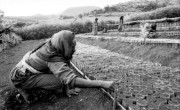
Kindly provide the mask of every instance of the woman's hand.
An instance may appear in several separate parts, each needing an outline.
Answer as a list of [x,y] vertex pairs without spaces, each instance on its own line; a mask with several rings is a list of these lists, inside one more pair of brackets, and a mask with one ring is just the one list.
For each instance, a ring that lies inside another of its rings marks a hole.
[[78,88],[69,89],[69,87],[66,87],[66,89],[65,94],[69,97],[71,97],[71,95],[78,95],[81,90],[82,89]]

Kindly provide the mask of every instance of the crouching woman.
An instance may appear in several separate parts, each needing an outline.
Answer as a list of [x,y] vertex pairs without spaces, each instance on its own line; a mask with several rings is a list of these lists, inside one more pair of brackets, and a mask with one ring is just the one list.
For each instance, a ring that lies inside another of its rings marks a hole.
[[[65,85],[69,88],[80,87],[85,87],[89,88],[93,87],[98,88],[113,89],[114,87],[114,83],[113,81],[91,80],[84,79],[77,76],[74,72],[69,66],[70,62],[75,51],[76,42],[75,39],[75,34],[72,32],[67,30],[63,30],[59,32],[54,34],[50,39],[38,47],[31,51],[26,53],[19,63],[13,68],[10,74],[10,79],[15,88],[17,88],[25,100],[25,101],[29,102],[28,99],[28,94],[25,92],[28,90],[38,89],[59,90]],[[67,95],[70,95],[67,90]]]

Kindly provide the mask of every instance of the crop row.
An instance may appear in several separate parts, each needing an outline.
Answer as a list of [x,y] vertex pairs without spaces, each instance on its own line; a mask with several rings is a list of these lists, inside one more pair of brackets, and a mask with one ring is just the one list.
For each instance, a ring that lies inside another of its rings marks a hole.
[[174,110],[178,110],[180,107],[180,71],[177,69],[173,69],[169,67],[162,66],[158,63],[153,63],[139,59],[136,59],[118,54],[110,51],[92,46],[81,44],[78,43],[77,48],[78,48],[76,53],[74,56],[73,62],[88,76],[94,76],[98,79],[105,80],[119,80],[119,83],[117,84],[118,90],[117,95],[118,93],[118,101],[125,106],[129,106],[134,110],[140,110],[142,109],[147,110],[156,109],[163,110],[167,109]]

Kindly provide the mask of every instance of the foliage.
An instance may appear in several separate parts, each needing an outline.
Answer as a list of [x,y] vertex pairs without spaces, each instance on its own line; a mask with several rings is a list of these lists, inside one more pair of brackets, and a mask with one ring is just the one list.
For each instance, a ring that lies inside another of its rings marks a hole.
[[146,12],[135,14],[131,14],[127,20],[128,21],[134,21],[141,20],[156,19],[167,18],[180,17],[180,5],[172,5],[174,6],[170,6],[166,7],[157,9],[152,11]]
[[50,37],[54,34],[53,33],[59,32],[57,31],[65,29],[68,27],[61,25],[61,26],[53,24],[41,24],[37,25],[34,25],[21,28],[17,28],[15,29],[15,33],[22,37],[23,40],[30,40],[41,39]]
[[[92,32],[92,22],[87,20],[85,21],[73,21],[72,23],[68,24],[64,25],[66,24],[55,23],[43,24],[34,24],[29,26],[25,26],[21,28],[15,28],[14,30],[17,35],[21,36],[23,40],[28,40],[43,39],[51,37],[53,34],[62,30],[70,30],[77,34],[82,33],[87,33]],[[110,20],[106,20],[108,21],[102,21],[98,22],[98,31],[102,31],[106,26],[106,24],[114,24],[117,22]]]
[[78,17],[81,18],[84,16],[81,14],[79,14]]
[[4,16],[4,12],[0,10],[0,29],[1,31],[3,27],[2,24],[2,19]]
[[70,30],[76,33],[76,34],[81,33],[87,33],[92,31],[92,22],[88,21],[84,22],[86,23],[75,22],[67,25],[59,24],[40,24],[28,26],[21,28],[16,28],[14,29],[16,34],[22,37],[23,40],[29,40],[42,39],[51,37],[53,34],[62,30]]
[[59,19],[63,19],[62,20],[74,18],[73,16],[60,15],[59,18]]
[[144,12],[154,10],[158,8],[159,7],[157,3],[152,1],[150,2],[149,2],[146,4],[142,5],[138,5],[136,8]]
[[164,7],[172,5],[175,5],[180,4],[180,1],[178,0],[160,0],[162,1],[158,0],[135,0],[133,1],[126,2],[124,3],[120,3],[115,5],[109,6],[110,5],[105,6],[103,9],[95,10],[91,11],[93,12],[88,13],[89,16],[90,14],[93,15],[96,13],[97,14],[101,14],[113,12],[145,12],[153,10]]
[[24,22],[18,22],[13,25],[15,28],[20,28],[26,26],[26,23]]
[[104,12],[109,12],[110,8],[108,4],[107,6],[104,7]]

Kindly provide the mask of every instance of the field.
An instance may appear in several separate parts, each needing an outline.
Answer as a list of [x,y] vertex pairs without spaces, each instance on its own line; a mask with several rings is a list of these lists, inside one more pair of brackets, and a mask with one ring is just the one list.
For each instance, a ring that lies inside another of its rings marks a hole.
[[[104,41],[88,39],[83,39],[79,38],[78,40],[79,42],[91,45],[98,46],[102,48],[112,50],[110,51],[105,50],[99,51],[93,48],[85,47],[91,50],[91,53],[85,52],[88,55],[83,54],[79,55],[78,59],[82,59],[78,62],[83,65],[89,65],[87,66],[82,66],[83,70],[88,74],[92,74],[98,78],[102,79],[109,80],[119,79],[120,81],[118,88],[118,99],[121,104],[125,106],[130,106],[134,110],[138,110],[142,109],[147,110],[179,110],[179,80],[179,66],[179,62],[173,61],[175,58],[177,61],[178,57],[172,56],[175,53],[171,47],[161,46],[157,46],[153,45],[153,46],[127,44],[125,43],[109,41],[104,40]],[[164,54],[164,59],[163,57]]]
[[[153,109],[160,110],[179,110],[179,99],[180,95],[179,84],[179,73],[178,62],[176,62],[177,66],[173,66],[169,63],[169,65],[162,64],[163,59],[156,60],[156,58],[149,58],[149,60],[145,59],[145,55],[138,56],[138,50],[132,52],[128,46],[124,44],[118,45],[114,42],[106,41],[94,41],[90,39],[81,39],[77,38],[78,43],[76,52],[74,56],[73,61],[87,76],[94,76],[98,79],[107,80],[119,80],[118,87],[118,101],[125,107],[130,107],[134,110],[138,110],[143,109],[149,110]],[[89,109],[93,110],[99,108],[98,110],[112,110],[112,104],[111,100],[98,89],[82,89],[80,95],[69,98],[59,95],[50,93],[50,95],[45,92],[44,98],[43,96],[35,103],[31,105],[27,105],[23,103],[18,103],[13,93],[10,93],[9,85],[8,80],[8,75],[12,67],[20,60],[24,53],[34,48],[35,46],[44,41],[45,40],[31,40],[29,41],[23,41],[23,43],[13,48],[4,51],[0,53],[1,61],[0,67],[1,75],[1,108],[3,108],[3,103],[5,103],[5,107],[20,109],[31,109],[29,110],[37,109],[41,110],[42,109],[46,110],[57,109],[64,109],[71,110],[72,108],[76,110],[85,110]],[[143,46],[139,51],[145,49],[145,48],[150,51],[154,47],[148,48],[148,46]],[[157,51],[153,54],[160,54],[163,50]],[[118,52],[116,48],[123,48],[125,49]],[[170,49],[170,47],[163,47],[166,51]],[[131,45],[131,48],[134,47],[136,46]],[[9,101],[7,96],[10,96]],[[166,56],[170,56],[168,53]],[[90,102],[93,105],[89,105]],[[173,51],[170,52],[173,54]],[[169,59],[169,62],[172,60]],[[78,104],[78,106],[74,105]],[[155,47],[158,48],[159,46]]]

